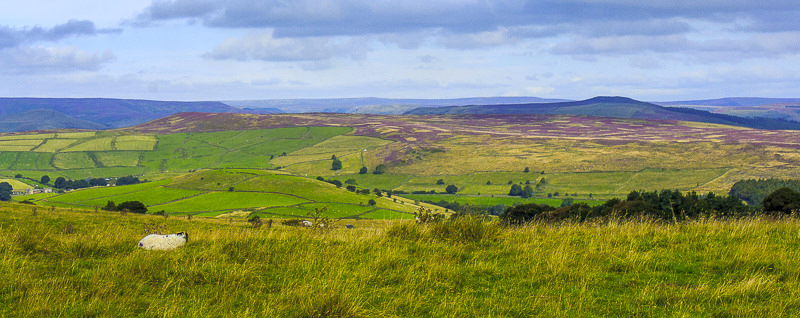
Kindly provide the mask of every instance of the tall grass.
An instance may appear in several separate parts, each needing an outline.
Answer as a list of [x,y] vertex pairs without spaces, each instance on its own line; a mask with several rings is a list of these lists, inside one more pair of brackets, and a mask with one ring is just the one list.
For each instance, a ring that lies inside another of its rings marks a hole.
[[[207,316],[318,317],[631,316],[796,316],[800,311],[800,256],[800,221],[792,219],[705,220],[675,224],[636,221],[554,225],[538,224],[503,230],[497,224],[469,218],[422,226],[406,221],[353,221],[357,229],[336,228],[323,232],[278,225],[254,230],[244,220],[237,222],[142,215],[39,209],[35,216],[30,206],[2,205],[0,209],[0,312],[0,316],[40,317],[45,316]],[[168,232],[189,231],[189,244],[172,251],[146,251],[135,247],[149,223],[166,226]],[[73,223],[71,234],[64,228]]]

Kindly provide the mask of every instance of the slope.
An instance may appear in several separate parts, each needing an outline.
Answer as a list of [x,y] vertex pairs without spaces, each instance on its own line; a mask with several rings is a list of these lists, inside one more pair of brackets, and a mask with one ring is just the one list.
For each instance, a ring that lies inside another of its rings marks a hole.
[[28,111],[7,115],[0,118],[0,132],[14,132],[59,129],[105,129],[109,127],[105,125],[90,121],[74,118],[63,114],[53,109],[35,109]]
[[700,110],[684,108],[670,108],[622,97],[596,97],[587,100],[572,102],[526,104],[457,106],[445,107],[422,107],[406,112],[407,115],[475,114],[560,114],[607,117],[644,119],[675,120],[690,121],[730,125],[763,129],[800,129],[800,123],[792,122],[780,119],[764,118],[746,118],[720,114],[716,114]]
[[[272,113],[268,111],[254,110],[244,110],[226,105],[222,103],[209,101],[188,102],[140,100],[93,98],[0,98],[0,116],[6,116],[17,113],[21,113],[36,109],[47,109],[59,112],[69,117],[100,124],[94,128],[100,127],[115,128],[132,126],[180,112],[194,111],[199,112],[231,112],[254,113]],[[33,118],[25,123],[19,123],[23,127],[28,124],[34,124],[37,118]],[[59,129],[76,127],[62,126],[54,126]]]

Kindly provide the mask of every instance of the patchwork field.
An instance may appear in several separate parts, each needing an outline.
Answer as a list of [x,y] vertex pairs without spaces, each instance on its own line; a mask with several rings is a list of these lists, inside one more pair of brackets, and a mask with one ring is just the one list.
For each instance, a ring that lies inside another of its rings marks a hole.
[[[139,201],[145,204],[150,212],[164,211],[170,214],[212,216],[241,211],[267,218],[306,218],[308,212],[323,208],[327,209],[326,216],[340,218],[378,218],[386,217],[413,218],[413,212],[420,206],[410,201],[391,199],[374,195],[357,194],[324,182],[283,173],[248,169],[222,169],[218,170],[205,170],[170,179],[125,186],[91,188],[59,194],[23,196],[18,197],[19,200],[28,199],[39,205],[91,209],[103,207],[110,201],[116,204],[128,201]],[[376,206],[367,205],[370,200],[376,200]]]
[[[553,115],[417,116],[395,116],[340,114],[302,114],[266,115],[189,113],[173,116],[135,127],[104,132],[68,132],[0,135],[0,175],[11,178],[16,174],[35,179],[47,174],[53,179],[59,176],[70,178],[138,176],[152,180],[175,178],[198,169],[266,169],[312,179],[319,176],[366,189],[444,192],[448,185],[458,186],[458,194],[489,199],[507,195],[512,184],[535,187],[534,199],[568,196],[575,199],[605,199],[624,195],[633,190],[673,189],[687,191],[726,193],[735,181],[750,178],[800,178],[800,132],[760,130],[701,123]],[[341,170],[332,170],[333,155],[343,164]],[[385,174],[372,174],[378,165],[386,166]],[[179,208],[165,203],[163,208],[178,213]],[[227,191],[225,187],[192,190]],[[360,174],[361,167],[367,167],[367,173]],[[219,131],[223,126],[237,129]]]

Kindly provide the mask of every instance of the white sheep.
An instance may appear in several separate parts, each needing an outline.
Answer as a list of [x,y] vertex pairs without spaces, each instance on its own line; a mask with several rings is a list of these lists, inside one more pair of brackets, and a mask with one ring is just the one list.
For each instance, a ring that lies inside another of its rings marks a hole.
[[183,245],[188,241],[189,237],[187,233],[183,232],[180,232],[176,234],[161,235],[157,234],[152,234],[148,235],[139,241],[138,246],[143,248],[147,250],[171,250]]
[[306,227],[312,227],[313,225],[313,223],[309,221],[305,220],[301,222],[303,223],[302,224]]

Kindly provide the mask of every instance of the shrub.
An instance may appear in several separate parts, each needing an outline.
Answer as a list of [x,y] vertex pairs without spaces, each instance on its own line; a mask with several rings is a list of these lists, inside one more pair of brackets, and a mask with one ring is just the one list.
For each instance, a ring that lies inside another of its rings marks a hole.
[[800,193],[787,187],[783,187],[776,190],[765,197],[762,202],[765,213],[776,213],[791,214],[794,212],[800,211]]
[[373,172],[373,174],[383,174],[385,173],[387,168],[386,167],[384,164],[379,164],[375,169]]
[[362,166],[359,171],[359,174],[366,174],[368,171],[367,167]]
[[455,194],[458,190],[457,186],[453,185],[448,185],[446,188],[446,192],[449,194]]
[[143,214],[147,212],[147,208],[146,207],[142,202],[138,201],[127,201],[117,205],[116,209],[119,211],[125,211],[135,213]]
[[445,183],[443,179],[438,179],[436,183],[438,185],[444,185]]
[[301,225],[303,220],[299,219],[286,219],[288,220],[283,220],[281,223],[285,226],[290,226],[297,227]]

